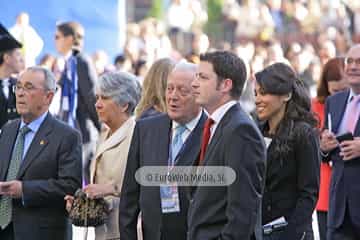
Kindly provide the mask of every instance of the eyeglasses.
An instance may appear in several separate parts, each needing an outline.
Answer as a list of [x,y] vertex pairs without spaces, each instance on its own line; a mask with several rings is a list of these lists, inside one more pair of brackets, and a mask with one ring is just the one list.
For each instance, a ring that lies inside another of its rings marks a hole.
[[355,63],[356,65],[360,65],[360,58],[346,58],[345,61],[346,64],[350,64]]
[[14,86],[13,85],[13,90],[16,91],[24,90],[22,91],[27,92],[28,92],[36,90],[45,90],[45,88],[36,87],[31,83],[28,82],[23,85],[18,83]]

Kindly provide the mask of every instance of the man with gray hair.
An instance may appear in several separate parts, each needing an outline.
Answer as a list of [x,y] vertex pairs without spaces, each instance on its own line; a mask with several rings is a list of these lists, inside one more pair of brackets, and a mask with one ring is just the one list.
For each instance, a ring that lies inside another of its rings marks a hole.
[[80,133],[52,117],[48,110],[55,91],[55,78],[49,70],[39,67],[32,67],[25,70],[17,81],[15,88],[17,110],[22,118],[9,122],[4,126],[0,135],[0,239],[4,240],[21,239],[35,240],[40,239],[71,239],[71,225],[65,213],[64,198],[66,194],[72,195],[81,185],[81,165],[82,161]]
[[[137,222],[139,213],[141,210],[141,220],[144,240],[159,240],[163,239],[182,240],[186,239],[187,225],[187,211],[189,204],[185,187],[171,186],[171,196],[166,196],[167,186],[158,186],[152,187],[140,185],[135,179],[135,172],[140,168],[146,166],[164,166],[170,168],[174,166],[193,166],[199,153],[202,130],[206,116],[195,102],[191,85],[195,77],[196,65],[185,62],[179,62],[168,76],[166,94],[167,114],[162,114],[140,120],[136,124],[128,158],[121,194],[119,215],[120,239],[129,240],[137,239]],[[174,207],[169,207],[169,200],[174,203]]]

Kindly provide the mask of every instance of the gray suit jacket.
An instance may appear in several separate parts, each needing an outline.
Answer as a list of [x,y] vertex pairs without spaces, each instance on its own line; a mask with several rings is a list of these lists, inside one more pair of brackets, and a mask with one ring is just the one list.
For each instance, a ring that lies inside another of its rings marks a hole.
[[[67,194],[73,195],[76,190],[81,187],[81,166],[82,160],[80,135],[77,131],[62,123],[48,114],[35,136],[25,156],[16,179],[22,181],[23,195],[23,203],[21,199],[13,199],[13,213],[12,217],[15,236],[15,239],[25,239],[29,240],[48,239],[57,239],[62,240],[67,239],[71,240],[71,226],[68,220],[65,208],[64,196]],[[12,153],[19,127],[20,121],[19,119],[9,123],[4,126],[0,135],[0,181],[5,181]]]
[[260,132],[254,123],[241,108],[239,104],[236,104],[225,114],[216,129],[207,149],[204,159],[204,166],[227,166],[232,168],[236,174],[236,180],[230,186],[224,187],[197,187],[193,192],[188,214],[188,240],[217,239],[222,239],[226,240],[235,239],[247,240],[255,238],[253,233],[257,231],[257,239],[261,238],[260,207],[264,185],[265,174],[266,149]]

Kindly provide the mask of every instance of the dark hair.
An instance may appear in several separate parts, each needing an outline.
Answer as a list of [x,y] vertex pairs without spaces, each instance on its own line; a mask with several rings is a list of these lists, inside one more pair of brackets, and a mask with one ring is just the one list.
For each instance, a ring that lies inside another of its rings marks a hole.
[[140,59],[134,64],[133,68],[134,66],[134,74],[137,76],[139,76],[141,68],[142,68],[144,65],[145,67],[147,62],[145,60],[141,59]]
[[115,65],[119,63],[119,64],[123,64],[124,63],[126,59],[124,55],[122,54],[120,54],[116,56],[114,60],[114,63]]
[[247,76],[246,71],[246,67],[243,61],[235,54],[228,51],[213,51],[215,52],[210,52],[200,55],[200,61],[205,61],[211,63],[216,74],[218,78],[218,83],[227,78],[232,80],[232,84],[233,86],[230,92],[231,97],[237,100],[240,98]]
[[58,31],[59,31],[65,36],[71,36],[74,38],[74,42],[73,45],[77,47],[81,47],[81,43],[84,37],[84,30],[83,26],[79,23],[78,22],[70,21],[71,22],[66,22],[58,24],[57,27]]
[[4,62],[4,58],[5,54],[12,54],[12,52],[16,49],[12,49],[10,50],[1,51],[0,54],[0,64],[1,66]]
[[255,74],[256,80],[260,87],[262,92],[275,95],[282,95],[291,94],[291,98],[287,103],[284,117],[281,121],[278,127],[277,132],[279,132],[281,127],[287,128],[292,126],[293,122],[300,121],[306,122],[308,124],[313,127],[316,127],[317,121],[314,115],[311,110],[311,100],[308,94],[305,86],[291,67],[283,63],[276,63],[269,66],[262,71]]
[[332,81],[337,82],[341,80],[343,76],[344,64],[344,58],[342,57],[337,57],[335,58],[331,58],[323,67],[322,73],[318,83],[317,92],[317,98],[320,103],[324,103],[326,98],[330,95],[329,89],[328,86],[328,82]]

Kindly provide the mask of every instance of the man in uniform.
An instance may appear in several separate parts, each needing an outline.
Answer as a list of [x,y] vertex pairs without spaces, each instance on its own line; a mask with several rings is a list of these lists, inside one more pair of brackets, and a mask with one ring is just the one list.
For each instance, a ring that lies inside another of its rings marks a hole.
[[0,128],[9,120],[19,117],[19,116],[16,110],[15,99],[15,94],[12,87],[16,84],[16,79],[11,76],[20,72],[24,67],[24,63],[23,58],[21,54],[20,49],[22,45],[12,37],[4,27],[0,23]]

